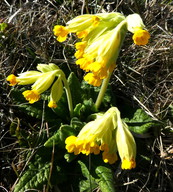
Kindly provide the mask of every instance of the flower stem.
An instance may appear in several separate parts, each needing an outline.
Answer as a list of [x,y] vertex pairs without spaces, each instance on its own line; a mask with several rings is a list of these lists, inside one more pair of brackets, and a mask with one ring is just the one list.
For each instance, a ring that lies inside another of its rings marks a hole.
[[71,93],[69,85],[65,77],[65,75],[63,79],[62,77],[64,85],[64,86],[66,93],[68,103],[69,113],[70,111],[70,116],[72,119],[73,115],[73,106]]
[[110,78],[112,73],[109,73],[108,77],[104,79],[100,90],[99,94],[95,103],[95,106],[97,110],[99,108],[102,101],[107,88]]

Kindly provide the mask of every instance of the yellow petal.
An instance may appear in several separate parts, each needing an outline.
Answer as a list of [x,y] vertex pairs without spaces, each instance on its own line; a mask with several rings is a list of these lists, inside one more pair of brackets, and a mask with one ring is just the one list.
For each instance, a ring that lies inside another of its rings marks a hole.
[[22,93],[27,101],[29,101],[30,104],[32,104],[37,101],[39,100],[40,96],[40,95],[37,90],[27,90]]
[[147,44],[150,37],[150,36],[149,32],[145,30],[140,29],[136,31],[135,32],[132,38],[135,44],[138,45],[146,45]]
[[12,86],[16,85],[18,82],[15,75],[13,74],[11,74],[5,79],[11,83],[8,85]]

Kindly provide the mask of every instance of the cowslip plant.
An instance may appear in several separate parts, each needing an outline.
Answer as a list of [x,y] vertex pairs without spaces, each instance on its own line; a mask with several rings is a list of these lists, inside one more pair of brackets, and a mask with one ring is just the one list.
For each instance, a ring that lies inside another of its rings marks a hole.
[[[120,156],[122,169],[131,169],[136,167],[136,145],[135,140],[128,127],[121,117],[118,108],[109,103],[109,109],[105,108],[103,112],[99,111],[99,107],[104,100],[107,94],[107,89],[111,75],[116,66],[116,62],[122,45],[125,39],[126,34],[129,30],[133,34],[132,39],[136,45],[146,45],[150,37],[141,18],[138,14],[133,14],[126,17],[123,14],[116,12],[111,13],[89,14],[78,16],[67,22],[67,26],[58,25],[54,25],[53,32],[58,42],[64,42],[70,33],[75,33],[78,41],[74,44],[76,51],[74,55],[76,59],[76,63],[85,73],[84,80],[81,84],[74,77],[67,80],[63,71],[56,65],[51,63],[47,64],[37,64],[37,71],[27,71],[15,76],[13,73],[6,78],[10,82],[10,86],[19,85],[32,85],[30,90],[26,90],[22,93],[26,100],[31,104],[38,102],[43,94],[50,91],[48,107],[52,109],[55,113],[59,114],[67,105],[61,105],[66,101],[64,98],[63,89],[65,89],[68,107],[70,115],[70,122],[65,122],[61,118],[60,125],[56,133],[52,133],[51,137],[44,141],[44,147],[54,147],[56,144],[58,149],[67,151],[64,157],[69,162],[73,161],[80,153],[90,156],[91,154],[99,156],[102,155],[103,163],[115,164]],[[100,181],[92,177],[94,185],[100,185],[100,188],[104,188]],[[16,190],[21,191],[26,188],[19,181]],[[99,93],[94,89],[94,94],[98,94],[94,102],[93,88],[99,88]],[[90,85],[88,93],[85,93],[86,86],[86,82]],[[57,160],[58,166],[62,160],[60,156],[61,161]],[[79,164],[86,169],[81,161]],[[62,116],[68,116],[68,114],[63,113]],[[46,168],[46,176],[49,169],[50,168]],[[76,100],[75,94],[80,100]],[[94,116],[94,120],[89,119]],[[96,175],[97,173],[99,169],[96,169]],[[74,86],[76,90],[73,90]],[[93,112],[98,112],[93,114]]]

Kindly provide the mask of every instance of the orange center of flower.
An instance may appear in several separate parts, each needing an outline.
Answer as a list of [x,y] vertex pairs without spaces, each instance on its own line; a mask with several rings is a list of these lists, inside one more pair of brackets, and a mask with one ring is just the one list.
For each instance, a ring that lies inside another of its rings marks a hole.
[[69,30],[65,27],[60,25],[56,25],[56,27],[55,25],[53,31],[55,36],[57,36],[57,41],[61,42],[65,41],[69,32]]
[[51,100],[48,104],[48,107],[53,108],[57,108],[57,106],[56,102],[52,101]]
[[150,37],[150,35],[148,31],[140,29],[139,29],[137,30],[136,30],[132,38],[135,44],[138,45],[146,45],[147,44]]
[[29,101],[30,104],[32,104],[37,101],[39,100],[40,96],[40,95],[37,90],[27,90],[22,93],[27,101]]
[[130,161],[125,159],[122,161],[122,163],[121,168],[124,169],[131,169],[136,167],[136,163],[135,160],[131,159]]
[[15,75],[13,74],[11,74],[5,79],[11,83],[8,85],[12,86],[16,85],[18,82]]

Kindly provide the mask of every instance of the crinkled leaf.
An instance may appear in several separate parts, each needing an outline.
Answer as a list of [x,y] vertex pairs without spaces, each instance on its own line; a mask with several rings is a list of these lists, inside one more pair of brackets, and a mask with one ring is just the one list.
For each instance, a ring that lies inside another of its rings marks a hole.
[[22,176],[19,180],[18,184],[15,187],[14,192],[24,192],[25,190],[34,189],[43,189],[43,185],[48,183],[48,181],[50,170],[50,163],[48,162],[41,165],[39,163],[39,159],[38,161],[38,165],[30,164],[29,168]]
[[149,131],[150,128],[155,126],[155,127],[161,124],[159,122],[154,120],[146,113],[141,109],[137,109],[132,118],[131,119],[125,118],[124,117],[124,121],[128,124],[129,129],[134,132],[139,134],[143,134]]
[[94,176],[93,178],[85,164],[81,161],[78,161],[79,165],[80,165],[83,176],[87,178],[87,180],[85,180],[81,181],[79,185],[80,189],[80,192],[86,191],[90,191],[88,190],[92,191],[95,187],[96,189],[97,185],[95,181]]
[[88,100],[84,100],[83,103],[81,103],[77,104],[74,110],[74,116],[75,116],[86,121],[86,117],[87,117],[92,113],[96,112],[96,110],[93,100],[91,98]]
[[[95,102],[98,96],[100,89],[100,87],[95,87],[91,85],[90,86],[87,82],[83,81],[82,80],[81,87],[82,91],[83,89],[83,96],[82,94],[83,101],[86,100],[88,100],[92,98],[93,101]],[[112,92],[111,87],[110,85],[109,85],[104,95],[104,97],[101,104],[100,109],[104,109],[105,111],[105,108],[109,108],[111,104],[112,105],[116,105],[116,100]]]
[[85,123],[80,121],[77,117],[75,117],[71,119],[70,126],[72,127],[76,130],[80,131],[85,124]]
[[53,147],[51,146],[56,145],[58,144],[63,147],[65,146],[65,140],[68,136],[73,135],[77,134],[76,133],[75,129],[68,125],[62,125],[58,131],[51,137],[45,142],[44,146],[47,147]]
[[[44,105],[42,100],[39,101],[33,104],[31,104],[27,103],[27,102],[23,96],[22,93],[25,89],[24,88],[20,89],[15,88],[13,89],[11,94],[13,98],[18,105],[19,102],[18,108],[23,112],[30,116],[34,117],[38,119],[43,119],[47,121],[57,123],[57,116],[53,111],[53,110],[46,106],[44,107],[44,111],[43,109],[43,105]],[[24,104],[21,104],[22,103]]]
[[99,179],[97,179],[98,184],[101,190],[101,191],[106,192],[115,192],[115,187],[114,183],[113,176],[111,169],[107,167],[103,166],[98,166],[95,171],[96,173],[99,177]]
[[98,185],[94,182],[92,181],[86,180],[82,180],[81,182],[80,180],[79,186],[80,192],[90,192],[97,188]]

